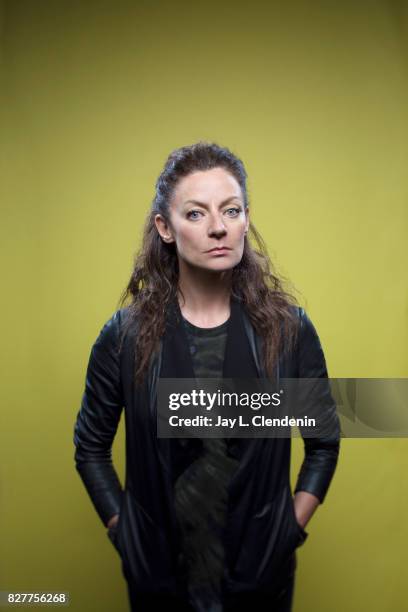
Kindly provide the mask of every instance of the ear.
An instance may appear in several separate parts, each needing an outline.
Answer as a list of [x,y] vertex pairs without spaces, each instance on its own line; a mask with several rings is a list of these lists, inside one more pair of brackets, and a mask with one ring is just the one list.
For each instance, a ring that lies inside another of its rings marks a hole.
[[173,242],[174,238],[171,230],[169,225],[161,214],[156,214],[154,220],[157,230],[161,237],[164,242],[169,243]]
[[245,230],[245,234],[248,233],[249,229],[249,208],[248,206],[245,210],[246,221]]

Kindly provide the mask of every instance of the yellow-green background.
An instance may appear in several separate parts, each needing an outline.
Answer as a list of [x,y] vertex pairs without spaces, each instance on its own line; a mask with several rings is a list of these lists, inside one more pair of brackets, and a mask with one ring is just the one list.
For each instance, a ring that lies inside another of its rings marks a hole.
[[[207,138],[229,147],[242,158],[248,171],[252,219],[267,242],[272,258],[303,294],[306,307],[319,332],[331,377],[408,377],[408,332],[407,317],[408,3],[392,1],[195,2],[161,1],[12,0],[1,3],[1,113],[2,376],[0,464],[0,590],[69,590],[72,611],[128,610],[126,587],[116,554],[74,468],[73,426],[80,403],[90,349],[104,322],[111,316],[129,276],[156,179],[169,152],[176,147]],[[327,496],[308,525],[309,539],[299,550],[294,612],[398,612],[406,609],[408,553],[408,441],[404,439],[343,439],[338,467]],[[124,474],[124,423],[122,419],[114,447],[114,461],[121,479]],[[293,441],[292,485],[304,454],[301,438]]]

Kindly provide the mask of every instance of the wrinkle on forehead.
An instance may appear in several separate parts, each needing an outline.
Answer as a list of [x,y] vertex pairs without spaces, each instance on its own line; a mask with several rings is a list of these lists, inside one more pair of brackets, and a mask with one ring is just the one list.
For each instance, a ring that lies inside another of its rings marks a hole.
[[196,171],[186,176],[181,178],[175,187],[170,205],[177,203],[181,205],[187,200],[193,199],[206,204],[210,204],[214,200],[218,205],[228,198],[234,195],[243,202],[242,191],[238,182],[234,176],[227,171],[221,168],[216,168],[206,171]]

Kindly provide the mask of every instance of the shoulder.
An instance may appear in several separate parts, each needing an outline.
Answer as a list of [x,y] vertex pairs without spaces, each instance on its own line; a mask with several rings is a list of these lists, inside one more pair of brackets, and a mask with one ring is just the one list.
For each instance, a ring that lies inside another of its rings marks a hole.
[[129,306],[118,309],[115,311],[105,323],[104,325],[117,330],[119,332],[128,320],[129,316]]
[[310,319],[306,311],[303,307],[296,305],[290,304],[288,308],[289,313],[292,319],[292,324],[294,328],[294,333],[297,343],[312,324]]
[[306,310],[300,307],[299,310],[299,333],[297,347],[298,345],[298,357],[300,365],[300,377],[318,378],[327,376],[327,369],[325,357],[320,338],[315,326]]
[[109,346],[118,344],[128,318],[129,311],[129,307],[125,307],[117,310],[111,314],[109,318],[105,320],[101,327],[97,338],[95,344],[107,347]]
[[309,316],[307,311],[303,307],[295,305],[291,305],[289,308],[290,311],[297,323],[298,328],[302,334],[306,331],[315,331],[315,328]]
[[290,309],[295,321],[295,351],[302,356],[312,349],[316,350],[320,353],[322,349],[320,339],[315,326],[307,311],[303,306],[291,305]]

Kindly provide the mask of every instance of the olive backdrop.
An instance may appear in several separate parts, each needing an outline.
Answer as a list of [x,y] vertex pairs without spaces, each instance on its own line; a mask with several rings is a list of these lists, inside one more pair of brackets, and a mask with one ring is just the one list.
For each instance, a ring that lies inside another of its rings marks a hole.
[[[70,591],[72,611],[128,610],[127,593],[118,558],[74,468],[73,426],[81,399],[90,349],[105,321],[112,315],[131,272],[133,255],[140,244],[142,226],[154,192],[154,183],[170,150],[205,138],[229,147],[242,158],[248,170],[252,220],[265,238],[272,259],[295,284],[320,335],[331,377],[408,377],[407,273],[408,185],[408,3],[387,0],[353,1],[232,2],[23,0],[1,2],[1,168],[0,189],[2,220],[2,394],[0,460],[0,591]],[[408,534],[408,439],[343,439],[338,467],[325,501],[308,524],[309,539],[299,550],[294,612],[381,612],[403,610],[407,600]],[[114,461],[120,477],[124,477],[124,422],[122,418],[114,447]],[[303,457],[302,439],[293,440],[292,481],[293,486]]]

